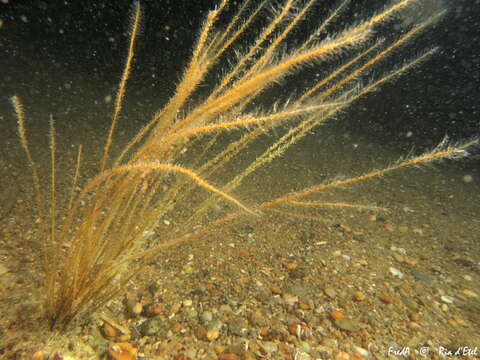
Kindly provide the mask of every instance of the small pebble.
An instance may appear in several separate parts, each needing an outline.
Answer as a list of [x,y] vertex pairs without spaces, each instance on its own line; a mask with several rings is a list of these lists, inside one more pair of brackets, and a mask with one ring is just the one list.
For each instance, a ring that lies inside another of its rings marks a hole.
[[395,260],[400,263],[403,263],[404,262],[404,258],[401,254],[395,253],[392,254],[392,255]]
[[332,287],[328,287],[324,289],[324,292],[328,297],[333,298],[336,296],[336,292],[335,289],[331,288]]
[[293,322],[288,325],[288,330],[290,334],[296,336],[299,331],[301,330],[301,326],[300,323],[296,322]]
[[366,297],[362,292],[355,292],[354,295],[354,299],[358,301],[363,301],[367,298]]
[[365,349],[361,347],[354,345],[353,347],[353,351],[364,358],[368,358],[370,354],[369,354],[368,350]]
[[240,252],[240,256],[245,257],[249,256],[250,254],[249,250],[247,249],[242,249]]
[[226,348],[227,347],[221,344],[217,344],[214,346],[214,350],[216,354],[221,354],[225,352]]
[[298,308],[305,311],[311,310],[312,307],[311,307],[309,303],[301,301],[300,301],[298,305]]
[[272,287],[271,290],[274,295],[278,295],[282,294],[282,290],[278,287]]
[[342,312],[338,311],[333,311],[332,313],[331,311],[331,316],[335,321],[335,319],[344,318],[345,316]]
[[202,322],[207,323],[212,321],[213,317],[213,316],[212,312],[208,311],[204,311],[201,316],[201,318]]
[[278,349],[278,345],[276,343],[269,341],[265,341],[260,343],[261,348],[267,353],[270,354],[276,353]]
[[293,270],[297,268],[298,267],[298,263],[296,262],[290,262],[292,263],[287,263],[285,266],[287,270]]
[[204,327],[199,327],[195,329],[194,334],[197,339],[202,341],[206,341],[208,340],[207,336],[207,332]]
[[163,309],[163,304],[159,303],[155,302],[157,303],[150,304],[146,309],[146,315],[150,317],[153,317],[158,315],[162,313]]
[[177,303],[173,304],[170,310],[171,315],[172,314],[176,314],[180,309],[182,305],[180,304],[182,303]]
[[132,313],[136,315],[137,315],[141,314],[143,310],[143,306],[140,302],[136,302],[133,306],[132,309]]
[[206,334],[207,339],[210,341],[216,340],[219,336],[220,334],[219,330],[213,329],[209,330],[208,330]]
[[282,295],[283,300],[289,305],[293,305],[299,301],[298,296],[297,296],[290,294],[286,293]]
[[477,298],[478,296],[478,294],[473,291],[466,289],[465,289],[461,292],[468,297]]
[[37,350],[32,356],[32,360],[43,360],[47,359],[47,355],[45,351],[43,350]]
[[392,275],[398,277],[399,279],[403,279],[404,278],[404,274],[399,270],[395,268],[391,267],[390,266],[389,270]]
[[413,312],[415,313],[410,313],[409,315],[409,319],[413,322],[418,322],[420,321],[420,317],[419,313]]
[[300,341],[299,344],[300,349],[305,352],[307,352],[307,353],[311,351],[312,347],[311,346],[308,342],[304,341]]
[[442,296],[441,297],[441,301],[448,304],[453,304],[454,302],[454,298],[449,296],[444,295]]
[[108,351],[112,358],[116,360],[134,360],[138,357],[136,357],[138,351],[138,347],[129,343],[121,342],[123,343],[114,343],[109,347]]
[[391,304],[395,302],[395,299],[393,297],[386,295],[380,295],[379,298],[382,302],[389,304]]
[[419,280],[420,280],[426,283],[430,283],[434,280],[430,278],[422,273],[419,272],[415,270],[412,270],[412,275]]
[[341,351],[336,354],[334,359],[337,360],[350,360],[350,355],[347,353]]
[[108,340],[113,340],[119,335],[120,335],[119,331],[116,328],[105,322],[106,323],[103,323],[101,330],[103,336]]

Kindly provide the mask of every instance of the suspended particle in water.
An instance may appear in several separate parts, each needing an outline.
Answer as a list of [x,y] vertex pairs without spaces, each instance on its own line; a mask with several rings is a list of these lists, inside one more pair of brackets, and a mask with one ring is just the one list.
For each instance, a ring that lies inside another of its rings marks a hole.
[[468,174],[467,174],[463,176],[463,181],[466,183],[472,183],[474,180],[472,175]]

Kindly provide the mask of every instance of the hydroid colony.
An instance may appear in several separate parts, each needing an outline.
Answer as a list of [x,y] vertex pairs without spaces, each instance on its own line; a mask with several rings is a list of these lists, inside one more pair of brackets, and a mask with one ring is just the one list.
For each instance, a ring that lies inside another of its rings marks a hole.
[[[245,178],[281,155],[314,128],[331,119],[358,99],[425,60],[436,51],[429,48],[417,57],[390,72],[366,82],[365,75],[371,76],[373,68],[438,19],[442,13],[435,14],[388,41],[375,36],[378,24],[386,24],[403,9],[421,0],[399,1],[360,23],[333,34],[327,34],[328,28],[348,6],[348,0],[344,0],[303,41],[292,47],[292,32],[305,21],[311,21],[315,0],[287,0],[272,12],[270,1],[245,0],[224,28],[220,29],[219,24],[235,5],[231,0],[222,0],[215,10],[210,11],[202,26],[190,59],[172,97],[168,102],[123,149],[117,158],[111,159],[110,154],[130,72],[141,16],[141,7],[137,1],[133,11],[127,60],[117,93],[112,121],[97,176],[91,179],[76,193],[83,155],[79,148],[67,204],[57,204],[56,172],[61,170],[55,159],[55,128],[52,119],[50,132],[52,168],[49,193],[44,189],[27,141],[24,110],[18,97],[11,98],[18,119],[20,139],[33,173],[40,221],[39,235],[44,237],[45,311],[53,328],[64,328],[79,315],[97,310],[116,295],[142,268],[146,261],[157,255],[163,248],[191,240],[243,216],[260,216],[269,210],[287,210],[301,206],[364,207],[345,203],[324,203],[317,199],[320,192],[374,178],[404,167],[422,164],[445,158],[465,156],[469,143],[454,147],[443,143],[430,152],[401,161],[386,168],[349,178],[321,184],[260,203],[242,197],[241,185]],[[334,57],[338,66],[295,95],[267,111],[261,111],[254,104],[267,89],[285,85],[286,79]],[[267,135],[271,143],[246,167],[235,166],[235,172],[227,182],[221,182],[218,174],[262,135]],[[154,232],[159,220],[167,216],[176,219],[173,232],[160,234],[156,243],[146,242],[146,234]],[[205,97],[198,96],[198,86],[209,84],[208,77],[213,71],[223,74]],[[246,46],[245,38],[252,35],[251,26],[257,26],[268,12],[269,20]],[[217,139],[228,130],[238,135],[220,149]],[[210,209],[221,201],[225,212],[212,220]],[[191,147],[201,145],[202,151],[195,156],[183,156]],[[61,251],[68,244],[68,252]]]

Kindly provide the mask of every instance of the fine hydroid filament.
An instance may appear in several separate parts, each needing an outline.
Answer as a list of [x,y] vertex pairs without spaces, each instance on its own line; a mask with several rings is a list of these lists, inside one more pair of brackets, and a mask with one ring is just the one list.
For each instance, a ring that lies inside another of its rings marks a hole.
[[[208,15],[202,26],[190,59],[172,97],[132,139],[121,147],[119,156],[111,161],[110,154],[131,70],[141,17],[140,3],[136,2],[133,11],[128,52],[98,173],[85,183],[81,182],[81,164],[85,156],[79,148],[71,187],[65,204],[60,204],[56,182],[57,172],[62,171],[55,156],[55,126],[52,118],[50,130],[52,171],[50,178],[50,197],[46,195],[26,138],[24,109],[18,97],[12,99],[18,121],[19,137],[33,174],[39,214],[42,219],[50,219],[46,226],[42,220],[38,235],[44,237],[45,311],[53,328],[65,328],[78,316],[94,312],[111,299],[163,249],[198,237],[243,216],[261,216],[263,211],[283,211],[282,206],[307,206],[380,210],[374,206],[320,201],[309,197],[328,189],[334,189],[378,177],[402,168],[463,155],[472,142],[457,146],[440,145],[430,152],[401,161],[385,168],[311,187],[262,202],[251,199],[240,200],[244,180],[259,169],[281,156],[313,129],[336,116],[357,100],[386,82],[398,77],[432,55],[436,49],[428,49],[400,67],[375,78],[372,71],[387,57],[392,55],[438,19],[442,12],[423,20],[403,34],[382,39],[376,33],[377,24],[385,25],[405,7],[420,0],[403,0],[353,26],[346,26],[336,34],[325,34],[329,27],[346,8],[348,0],[341,3],[327,18],[300,41],[289,42],[293,35],[306,19],[311,20],[316,1],[286,0],[263,27],[258,24],[269,13],[270,0],[244,2],[222,31],[220,25],[235,2],[224,0]],[[324,71],[307,86],[277,102],[267,112],[259,107],[260,97],[273,88],[287,88],[288,80],[306,69],[332,60],[342,59],[331,71]],[[261,138],[268,142],[262,153],[241,167],[235,163],[251,144]],[[174,229],[154,239],[148,237],[166,215],[175,219]],[[210,73],[222,74],[204,97],[198,96],[197,88],[210,86]],[[227,130],[233,135],[228,143],[218,141]],[[222,170],[234,168],[226,177]],[[211,211],[214,207],[222,211],[216,215]],[[253,39],[246,46],[244,38]]]

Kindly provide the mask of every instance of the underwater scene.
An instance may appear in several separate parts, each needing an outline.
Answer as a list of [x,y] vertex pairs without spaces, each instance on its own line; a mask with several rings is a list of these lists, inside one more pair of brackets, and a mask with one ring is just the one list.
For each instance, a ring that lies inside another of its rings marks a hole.
[[190,0],[94,1],[0,0],[0,139],[0,358],[46,360],[88,359],[123,360],[146,359],[296,360],[427,359],[480,359],[480,51],[475,47],[480,37],[480,2],[435,0]]

